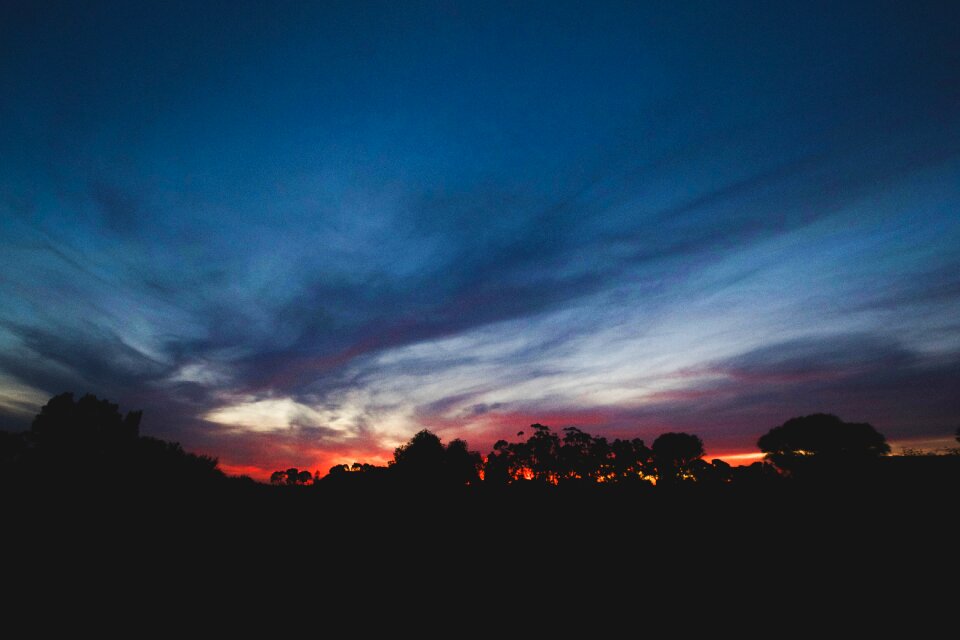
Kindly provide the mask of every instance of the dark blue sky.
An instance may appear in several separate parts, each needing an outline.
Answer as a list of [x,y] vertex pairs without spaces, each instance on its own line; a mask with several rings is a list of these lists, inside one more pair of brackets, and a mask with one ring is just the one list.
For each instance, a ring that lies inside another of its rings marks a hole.
[[607,434],[653,436],[666,429],[699,432],[711,453],[749,452],[759,434],[793,416],[821,410],[872,423],[894,440],[935,440],[960,423],[960,5],[956,3],[580,3],[322,2],[44,3],[7,1],[0,14],[0,426],[21,429],[50,394],[89,391],[145,412],[144,431],[220,456],[228,469],[260,474],[284,463],[323,469],[336,462],[379,459],[423,425],[482,447],[535,421]]

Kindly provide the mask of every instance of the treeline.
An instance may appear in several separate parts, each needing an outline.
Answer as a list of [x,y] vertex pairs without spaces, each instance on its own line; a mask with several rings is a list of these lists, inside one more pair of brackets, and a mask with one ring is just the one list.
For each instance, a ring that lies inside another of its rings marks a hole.
[[[531,424],[529,436],[515,443],[500,439],[486,457],[470,449],[465,441],[457,438],[445,446],[437,435],[424,429],[396,450],[387,467],[358,462],[333,466],[325,477],[295,468],[274,472],[270,482],[277,485],[366,485],[395,483],[441,486],[506,486],[521,483],[559,486],[588,485],[651,487],[746,485],[770,484],[787,480],[795,482],[844,482],[896,473],[890,467],[897,466],[915,481],[921,475],[916,472],[918,457],[928,470],[937,464],[925,456],[899,456],[893,465],[886,438],[868,423],[847,423],[830,413],[796,417],[769,431],[757,441],[765,458],[748,466],[734,467],[720,459],[706,460],[703,441],[694,434],[673,432],[662,434],[648,447],[642,439],[606,439],[569,426],[559,434],[544,424]],[[949,469],[957,470],[956,460],[948,460]]]
[[[834,484],[881,480],[903,484],[913,482],[955,486],[960,476],[960,456],[891,456],[887,439],[868,423],[848,423],[833,415],[817,414],[792,419],[760,436],[758,446],[766,458],[749,466],[733,467],[720,459],[706,461],[703,441],[695,434],[671,432],[658,436],[649,447],[642,439],[607,439],[570,426],[558,433],[546,425],[534,424],[515,441],[499,440],[486,456],[470,449],[467,442],[459,438],[444,444],[439,436],[424,429],[394,451],[393,458],[386,467],[359,462],[333,466],[325,475],[293,467],[272,473],[271,484],[279,486],[311,486],[331,492],[378,491],[386,493],[398,487],[445,489],[520,487],[618,487],[641,491],[657,488],[723,487],[776,487],[783,483],[824,482]],[[0,432],[0,478],[5,486],[62,487],[96,485],[101,488],[198,490],[207,487],[261,486],[248,479],[227,478],[218,468],[218,459],[186,452],[177,444],[139,435],[141,412],[120,413],[117,405],[88,394],[77,400],[66,392],[51,399],[35,418],[29,431],[19,434]]]
[[424,429],[395,450],[393,459],[385,467],[358,462],[333,466],[325,477],[295,468],[273,472],[271,484],[293,485],[389,482],[459,486],[491,485],[501,486],[524,482],[565,486],[573,484],[674,485],[690,482],[709,483],[731,482],[735,477],[758,477],[778,475],[772,465],[758,462],[749,467],[734,467],[719,459],[706,462],[703,442],[698,436],[685,433],[667,433],[659,436],[649,448],[642,439],[618,439],[611,441],[574,427],[567,427],[559,434],[546,425],[532,424],[529,437],[518,442],[498,441],[487,456],[470,450],[466,441],[458,438],[445,445],[436,434]]

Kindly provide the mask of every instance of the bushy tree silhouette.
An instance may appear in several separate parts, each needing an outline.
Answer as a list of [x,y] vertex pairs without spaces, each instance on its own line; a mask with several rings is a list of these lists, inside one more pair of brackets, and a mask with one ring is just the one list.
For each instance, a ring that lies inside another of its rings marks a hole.
[[137,411],[129,412],[123,417],[117,405],[88,394],[75,401],[72,393],[64,393],[54,397],[44,405],[33,421],[28,437],[34,445],[50,455],[61,454],[71,457],[121,453],[133,447],[137,441],[142,412]]
[[653,476],[655,472],[652,463],[652,451],[647,447],[642,439],[635,439],[629,440],[615,439],[611,446],[613,458],[610,464],[614,479],[621,482],[643,479]]
[[757,446],[778,468],[789,473],[795,473],[813,469],[849,467],[887,454],[891,451],[884,436],[868,423],[847,423],[834,415],[821,413],[791,419],[769,431],[758,440]]
[[695,478],[693,463],[701,458],[705,453],[703,442],[698,436],[685,433],[670,432],[661,435],[653,442],[652,449],[653,460],[658,484],[670,485],[682,480]]
[[444,447],[439,437],[425,428],[413,436],[409,442],[395,449],[391,469],[401,480],[425,485],[431,483],[443,486],[460,486],[477,482],[482,464],[482,458],[478,453],[470,451],[466,442],[457,438]]
[[425,483],[431,481],[436,481],[443,475],[444,467],[444,447],[439,437],[428,430],[424,429],[414,435],[411,440],[395,449],[392,468],[403,479]]
[[294,486],[311,484],[314,476],[307,470],[300,470],[296,468],[290,468],[286,470],[279,470],[272,473],[270,479],[271,484],[280,485],[290,485]]
[[[118,405],[88,394],[75,401],[73,393],[64,393],[53,397],[44,405],[33,421],[30,430],[15,440],[19,443],[16,455],[4,454],[8,470],[12,468],[20,479],[48,484],[54,482],[80,484],[93,481],[116,487],[155,485],[185,485],[222,477],[215,458],[187,453],[178,444],[138,435],[142,412],[136,410],[121,415]],[[12,445],[3,447],[14,451]],[[49,474],[55,470],[55,479]]]

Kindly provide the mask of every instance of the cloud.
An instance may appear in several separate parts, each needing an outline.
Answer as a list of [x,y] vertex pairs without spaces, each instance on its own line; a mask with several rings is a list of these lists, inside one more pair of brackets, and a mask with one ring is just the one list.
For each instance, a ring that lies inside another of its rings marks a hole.
[[823,336],[793,340],[759,348],[717,364],[716,372],[747,383],[769,384],[786,382],[823,381],[886,370],[902,370],[919,363],[920,357],[896,342],[876,336],[855,334],[830,337]]
[[850,420],[871,422],[889,437],[903,438],[919,432],[941,433],[960,407],[960,403],[949,390],[960,384],[960,353],[926,354],[912,350],[895,339],[853,334],[794,340],[762,347],[712,364],[704,369],[708,377],[674,393],[665,393],[662,398],[643,409],[642,414],[656,416],[673,423],[686,423],[692,428],[703,428],[730,441],[751,433],[758,435],[792,417],[817,412],[833,413]]
[[18,341],[18,346],[0,353],[0,367],[10,375],[36,388],[47,390],[83,385],[92,388],[125,389],[158,380],[168,374],[170,366],[154,359],[123,341],[121,337],[103,327],[95,325],[43,328],[4,322],[3,328]]

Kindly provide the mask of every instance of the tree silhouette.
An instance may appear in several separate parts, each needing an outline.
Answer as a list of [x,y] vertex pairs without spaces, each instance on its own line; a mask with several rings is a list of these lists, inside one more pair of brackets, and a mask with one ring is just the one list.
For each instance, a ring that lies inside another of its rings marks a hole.
[[[505,440],[500,440],[495,443],[493,452],[488,456],[484,470],[485,480],[497,484],[509,483],[520,480],[536,480],[556,484],[563,475],[563,464],[561,460],[561,439],[547,426],[538,423],[530,426],[533,432],[525,442],[510,443]],[[525,435],[522,430],[517,436]]]
[[2,463],[6,471],[23,480],[50,485],[69,477],[71,484],[82,484],[93,481],[114,487],[135,486],[183,486],[222,478],[223,474],[217,469],[217,458],[186,453],[179,444],[138,435],[142,412],[136,410],[121,415],[118,405],[88,393],[76,401],[72,393],[62,393],[50,399],[35,417],[29,432],[3,441]]
[[328,470],[328,475],[343,475],[351,473],[355,474],[362,473],[378,473],[386,470],[386,467],[379,466],[367,463],[354,462],[352,465],[343,464],[335,465]]
[[853,465],[888,454],[891,450],[884,436],[868,423],[848,423],[831,414],[814,414],[806,416],[793,418],[769,431],[759,439],[757,445],[779,469],[792,473],[815,468],[824,469],[828,467],[837,468]]
[[50,455],[63,455],[71,457],[121,453],[133,447],[137,441],[142,413],[137,410],[122,416],[117,405],[88,394],[75,403],[73,393],[63,393],[50,399],[43,407],[32,423],[28,438],[35,446]]
[[455,485],[476,484],[480,478],[479,474],[483,463],[482,458],[479,453],[469,450],[467,442],[461,439],[455,439],[448,444],[445,451],[445,464],[447,481]]
[[495,485],[505,485],[513,481],[519,472],[519,467],[514,452],[514,445],[502,439],[493,444],[493,451],[488,455],[484,464],[484,482]]
[[576,427],[566,427],[559,452],[559,469],[561,478],[569,480],[591,480],[596,481],[602,478],[606,479],[612,472],[608,465],[612,456],[611,447],[605,438],[592,436]]
[[444,467],[444,448],[440,438],[428,430],[424,429],[414,435],[409,442],[400,446],[395,449],[392,465],[393,471],[405,480],[421,483],[436,481],[443,475]]
[[545,425],[533,423],[531,436],[525,441],[513,443],[503,440],[496,441],[484,464],[484,481],[493,484],[506,484],[521,480],[538,480],[553,484],[569,481],[589,480],[599,482],[640,481],[652,475],[650,450],[641,439],[608,441],[602,437],[595,437],[575,427],[565,427],[562,440]]
[[195,485],[213,478],[220,479],[223,475],[218,468],[218,458],[186,452],[179,443],[165,441],[154,437],[140,436],[137,441],[135,454],[129,459],[129,465],[135,465],[137,474],[155,484],[166,484]]
[[685,479],[694,479],[694,469],[691,465],[705,454],[702,440],[698,436],[685,433],[670,432],[660,435],[652,444],[652,455],[658,483],[669,485]]
[[311,484],[314,476],[307,470],[302,471],[297,468],[288,468],[290,469],[274,471],[271,475],[270,480],[271,484],[280,485],[286,485],[290,486]]
[[654,475],[655,471],[652,464],[652,451],[647,447],[642,439],[635,439],[629,440],[615,439],[611,446],[612,453],[611,470],[618,482],[642,479]]
[[534,433],[528,438],[522,451],[524,467],[530,471],[533,479],[549,482],[555,484],[559,478],[560,472],[559,453],[561,444],[559,438],[548,426],[537,423],[530,426]]
[[438,436],[428,430],[423,429],[412,437],[409,442],[395,449],[391,469],[402,480],[423,484],[431,483],[447,486],[460,486],[477,482],[482,464],[482,458],[478,453],[470,451],[466,441],[459,439],[452,440],[445,448]]

